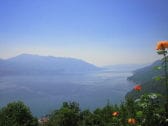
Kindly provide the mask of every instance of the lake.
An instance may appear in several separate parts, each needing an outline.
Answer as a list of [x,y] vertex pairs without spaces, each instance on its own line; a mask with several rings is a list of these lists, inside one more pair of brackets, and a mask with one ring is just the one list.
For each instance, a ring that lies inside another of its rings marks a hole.
[[6,76],[0,77],[0,107],[4,106],[8,103],[13,101],[22,100],[25,104],[29,106],[33,114],[38,117],[42,116],[49,113],[53,110],[59,108],[64,101],[75,101],[80,104],[80,108],[93,110],[97,107],[101,107],[107,104],[108,99],[111,104],[116,104],[121,103],[124,99],[125,94],[133,88],[134,84],[131,82],[127,81],[127,77],[133,74],[130,72],[117,71],[107,70],[101,70],[103,71],[89,73],[85,74],[62,74],[50,76]]

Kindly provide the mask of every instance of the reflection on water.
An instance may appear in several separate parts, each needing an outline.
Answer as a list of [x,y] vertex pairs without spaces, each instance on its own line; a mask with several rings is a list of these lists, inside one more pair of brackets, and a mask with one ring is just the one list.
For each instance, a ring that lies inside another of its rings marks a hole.
[[8,76],[0,78],[0,105],[3,106],[7,104],[8,102],[16,100],[20,100],[24,101],[28,105],[29,105],[35,116],[41,116],[48,113],[54,109],[59,107],[63,101],[75,101],[79,102],[82,108],[86,108],[93,109],[97,107],[100,107],[106,104],[108,99],[112,103],[116,104],[121,102],[124,98],[124,95],[133,87],[133,83],[127,81],[127,77],[132,75],[131,72],[99,71],[99,72],[84,74],[66,74],[62,75],[44,76]]

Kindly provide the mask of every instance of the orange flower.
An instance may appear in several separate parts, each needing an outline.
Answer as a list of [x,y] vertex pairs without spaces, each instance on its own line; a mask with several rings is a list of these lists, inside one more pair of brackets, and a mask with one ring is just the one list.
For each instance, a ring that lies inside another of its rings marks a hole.
[[142,89],[141,85],[136,85],[134,88],[134,90],[139,91]]
[[119,112],[113,112],[112,115],[114,116],[118,116],[119,114]]
[[161,41],[157,43],[156,50],[165,50],[165,48],[168,48],[168,41]]
[[133,118],[129,118],[128,121],[129,124],[136,124],[136,120]]

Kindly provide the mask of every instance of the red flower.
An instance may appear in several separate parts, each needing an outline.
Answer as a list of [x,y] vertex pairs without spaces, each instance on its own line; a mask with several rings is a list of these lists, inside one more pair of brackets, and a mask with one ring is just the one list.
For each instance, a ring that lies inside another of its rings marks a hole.
[[129,124],[136,124],[136,120],[133,118],[129,118],[128,121]]
[[134,90],[139,91],[142,89],[141,85],[136,85],[134,88]]
[[112,115],[114,116],[118,116],[119,114],[119,112],[113,112]]

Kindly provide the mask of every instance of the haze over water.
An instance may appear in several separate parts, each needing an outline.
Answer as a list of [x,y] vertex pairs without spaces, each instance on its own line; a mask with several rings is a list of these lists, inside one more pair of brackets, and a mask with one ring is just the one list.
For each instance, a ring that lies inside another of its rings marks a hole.
[[108,100],[113,104],[119,103],[123,100],[126,93],[133,87],[133,83],[126,80],[128,76],[133,74],[130,72],[110,71],[106,71],[102,71],[85,74],[69,74],[49,76],[10,76],[0,77],[1,86],[0,87],[0,97],[1,101],[0,105],[3,106],[9,102],[17,100],[21,100],[29,105],[34,115],[41,116],[47,114],[53,110],[59,108],[63,101],[75,101],[79,103],[82,109],[89,109],[93,110],[97,107],[101,107],[106,104]]

